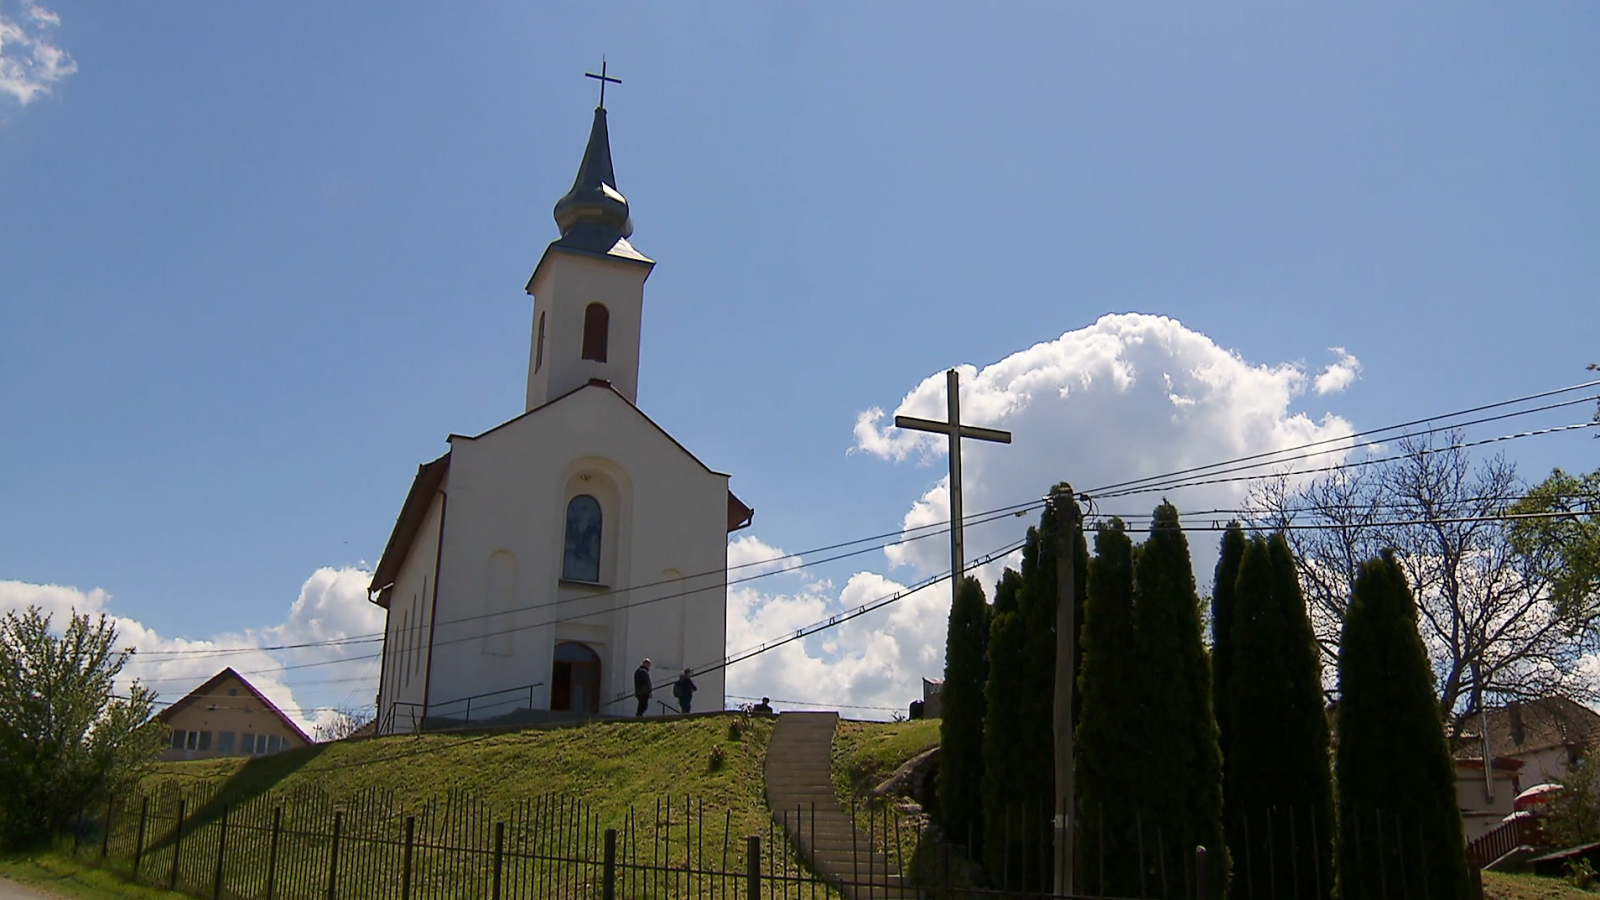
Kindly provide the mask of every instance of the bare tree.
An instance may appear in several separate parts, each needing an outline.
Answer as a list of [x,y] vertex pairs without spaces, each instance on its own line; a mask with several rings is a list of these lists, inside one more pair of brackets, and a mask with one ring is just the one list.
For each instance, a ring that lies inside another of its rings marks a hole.
[[349,737],[374,720],[375,714],[373,707],[340,706],[325,721],[317,723],[313,729],[313,737],[316,742],[323,743],[341,740]]
[[1397,551],[1419,605],[1419,629],[1434,661],[1441,712],[1457,720],[1484,708],[1486,702],[1533,698],[1559,692],[1582,699],[1600,699],[1600,684],[1578,664],[1594,648],[1600,606],[1553,603],[1550,569],[1515,549],[1508,522],[1500,516],[1527,491],[1511,463],[1499,455],[1475,464],[1456,434],[1401,438],[1392,459],[1338,470],[1298,487],[1284,477],[1257,490],[1251,496],[1252,526],[1266,530],[1288,527],[1318,638],[1331,665],[1337,660],[1339,635],[1357,566],[1387,547]]

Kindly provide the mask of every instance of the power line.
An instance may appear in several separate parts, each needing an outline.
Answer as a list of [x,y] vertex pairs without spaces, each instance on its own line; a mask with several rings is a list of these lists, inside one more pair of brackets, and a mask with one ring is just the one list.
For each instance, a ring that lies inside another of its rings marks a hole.
[[[1253,474],[1204,479],[1132,488],[1108,493],[1092,494],[1097,499],[1105,499],[1209,485],[1281,477],[1285,472],[1261,472]],[[1469,448],[1518,439],[1580,430],[1600,426],[1600,422],[1590,421],[1459,443],[1439,448],[1430,448],[1419,451],[1424,455]],[[1358,468],[1403,459],[1412,454],[1403,453],[1384,457],[1378,457],[1301,470],[1289,474],[1302,475]],[[1230,472],[1251,469],[1264,465],[1295,461],[1295,458],[1220,470]]]
[[[1105,485],[1090,489],[1086,493],[1096,494],[1154,481],[1163,481],[1212,469],[1289,453],[1296,453],[1313,448],[1381,434],[1432,422],[1454,418],[1594,387],[1600,386],[1600,379],[1586,382],[1435,416],[1430,416],[1396,424],[1357,432],[1347,435],[1310,442],[1299,446],[1252,454],[1212,463]],[[1544,408],[1587,402],[1597,397],[1587,397]],[[1478,423],[1459,423],[1455,428]],[[1541,409],[1514,414],[1519,415],[1543,410]]]
[[[947,533],[951,530],[947,520],[833,545],[804,553],[821,552],[920,530],[925,532],[855,550],[719,583],[614,607],[624,609],[715,590],[837,561]],[[722,572],[796,558],[804,554],[795,553],[688,576],[590,593],[481,614],[442,620],[394,629],[395,639],[410,637],[410,632],[515,614],[539,609],[595,600],[709,576]],[[389,632],[373,632],[319,641],[255,647],[152,651],[137,654],[129,663],[153,664],[175,659],[233,655],[246,653],[348,646],[383,642]],[[962,517],[965,524],[978,525],[1023,514],[1044,504],[1041,499],[1034,499]],[[372,657],[352,657],[334,662]]]

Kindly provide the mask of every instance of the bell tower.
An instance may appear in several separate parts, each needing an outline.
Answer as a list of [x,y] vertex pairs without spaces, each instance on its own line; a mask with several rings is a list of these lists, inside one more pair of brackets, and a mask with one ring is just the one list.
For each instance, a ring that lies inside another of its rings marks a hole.
[[525,409],[531,410],[597,379],[605,380],[632,403],[636,403],[643,287],[655,263],[629,244],[632,226],[627,199],[617,190],[610,149],[603,86],[609,80],[602,69],[601,98],[575,182],[553,209],[561,236],[548,246],[527,284],[526,291],[535,298]]

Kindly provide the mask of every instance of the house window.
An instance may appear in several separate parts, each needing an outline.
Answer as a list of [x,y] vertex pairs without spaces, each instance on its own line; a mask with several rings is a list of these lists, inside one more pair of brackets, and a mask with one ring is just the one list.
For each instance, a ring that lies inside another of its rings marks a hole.
[[593,649],[583,643],[563,642],[555,647],[552,679],[551,710],[597,713],[600,684],[600,659]]
[[602,525],[601,506],[594,496],[585,494],[576,496],[569,502],[566,514],[565,543],[562,574],[564,580],[599,584]]
[[220,754],[232,754],[235,750],[236,733],[232,732],[219,732],[217,736],[217,749]]
[[172,729],[170,747],[173,749],[183,749],[185,745],[186,733],[184,729]]
[[537,373],[542,365],[542,360],[545,337],[545,313],[541,312],[538,318],[536,330],[535,349],[535,358],[534,371]]
[[582,359],[607,362],[607,352],[609,321],[609,312],[603,304],[592,303],[587,306],[585,311],[582,347]]
[[186,740],[185,747],[189,750],[194,750],[198,749],[198,741],[200,733],[195,731],[189,731],[186,735]]
[[201,751],[209,751],[211,747],[212,732],[208,731],[202,731],[200,735],[197,749]]

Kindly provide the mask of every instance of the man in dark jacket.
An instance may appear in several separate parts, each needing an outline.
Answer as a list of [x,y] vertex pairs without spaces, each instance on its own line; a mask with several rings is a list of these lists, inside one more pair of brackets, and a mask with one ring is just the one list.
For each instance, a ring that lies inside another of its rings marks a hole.
[[646,657],[634,673],[634,685],[637,702],[636,717],[643,717],[648,707],[648,703],[652,693],[652,687],[650,673],[651,661]]
[[692,679],[692,669],[685,668],[682,674],[676,681],[673,688],[674,694],[678,701],[680,712],[688,715],[691,711],[692,694],[698,689]]

